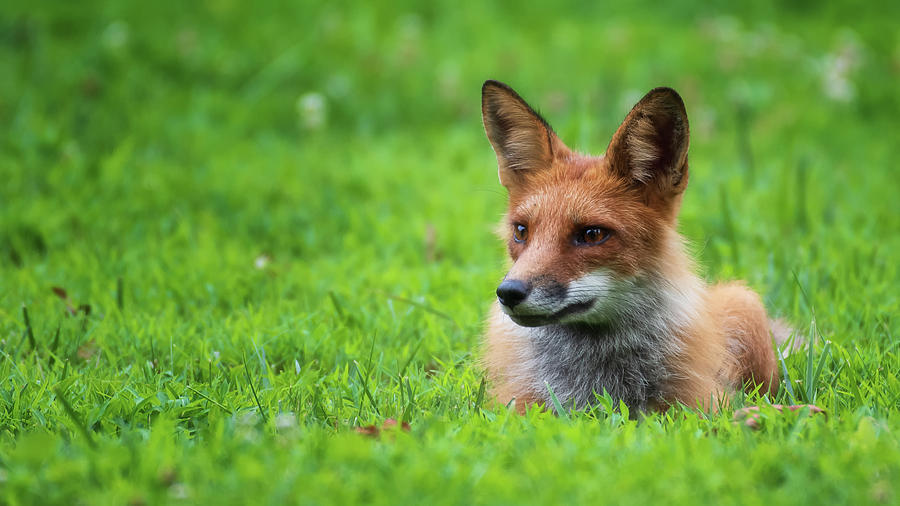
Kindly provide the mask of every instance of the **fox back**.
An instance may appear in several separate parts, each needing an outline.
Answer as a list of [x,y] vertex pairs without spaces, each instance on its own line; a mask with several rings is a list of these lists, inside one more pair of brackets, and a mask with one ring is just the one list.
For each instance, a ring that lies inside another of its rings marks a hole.
[[505,404],[515,399],[520,409],[536,401],[548,405],[550,390],[565,404],[583,407],[604,391],[639,410],[664,408],[675,401],[708,407],[744,383],[759,381],[768,389],[778,381],[769,332],[774,329],[755,293],[738,284],[707,286],[696,276],[677,230],[677,216],[688,179],[689,124],[683,101],[672,88],[655,88],[636,104],[617,130],[603,156],[582,155],[566,147],[546,121],[506,84],[488,80],[481,91],[484,128],[497,156],[500,182],[509,191],[508,210],[499,230],[507,245],[512,266],[498,288],[485,339],[484,362],[496,398]]

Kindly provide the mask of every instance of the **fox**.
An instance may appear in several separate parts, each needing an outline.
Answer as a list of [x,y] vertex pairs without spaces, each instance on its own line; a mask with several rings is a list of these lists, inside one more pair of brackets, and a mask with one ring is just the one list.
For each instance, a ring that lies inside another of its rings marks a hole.
[[678,228],[678,215],[688,180],[689,123],[684,102],[675,89],[656,87],[636,103],[615,132],[602,156],[578,153],[565,145],[542,116],[508,85],[491,79],[482,85],[482,116],[485,133],[497,157],[499,182],[507,189],[508,207],[497,232],[508,249],[509,265],[488,315],[481,360],[493,399],[505,405],[513,404],[521,414],[535,403],[556,410],[554,401],[572,409],[592,405],[598,395],[606,394],[637,412],[663,411],[678,403],[705,410],[717,410],[741,388],[775,393],[780,383],[776,350],[788,340],[792,330],[781,320],[770,319],[759,296],[740,281],[707,285],[699,276]]

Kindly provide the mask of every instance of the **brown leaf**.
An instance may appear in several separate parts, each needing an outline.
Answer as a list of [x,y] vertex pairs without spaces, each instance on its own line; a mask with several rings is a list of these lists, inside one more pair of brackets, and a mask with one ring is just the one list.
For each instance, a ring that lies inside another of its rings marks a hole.
[[436,376],[441,369],[441,365],[437,362],[435,360],[431,360],[425,365],[424,370],[426,377],[430,378]]
[[377,438],[384,432],[386,433],[395,431],[399,427],[402,431],[409,432],[411,429],[409,423],[405,422],[400,423],[395,419],[389,418],[385,420],[380,428],[375,425],[356,427],[355,430],[357,433],[368,437]]
[[355,431],[359,434],[370,437],[375,438],[379,436],[380,432],[379,428],[373,424],[368,426],[356,427]]
[[[66,309],[70,316],[75,316],[79,310],[81,310],[81,307],[77,310],[73,305],[65,289],[61,287],[55,286],[51,288],[54,293],[65,303]],[[88,306],[88,311],[84,314],[89,314],[90,310]]]
[[382,430],[386,430],[395,428],[399,425],[402,430],[409,432],[411,428],[408,422],[403,421],[400,425],[397,420],[392,418],[388,418],[383,422]]
[[76,353],[79,358],[86,361],[96,356],[99,352],[99,348],[96,343],[93,339],[91,339],[81,345],[78,349]]
[[428,263],[432,263],[441,258],[441,254],[437,249],[437,244],[436,229],[432,223],[426,224],[424,243],[425,251],[425,258]]
[[177,479],[177,474],[174,468],[167,467],[160,470],[158,474],[158,479],[161,484],[165,486],[169,486],[175,483]]
[[95,76],[89,75],[84,78],[81,83],[81,88],[84,95],[88,97],[94,97],[98,94],[101,89],[101,84]]

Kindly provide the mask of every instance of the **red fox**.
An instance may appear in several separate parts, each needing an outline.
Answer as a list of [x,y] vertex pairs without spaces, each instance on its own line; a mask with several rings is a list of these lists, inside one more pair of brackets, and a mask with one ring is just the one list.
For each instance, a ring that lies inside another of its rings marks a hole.
[[493,80],[483,83],[482,110],[485,131],[498,159],[500,183],[508,189],[508,209],[499,232],[507,244],[512,266],[497,289],[484,340],[483,361],[494,398],[505,405],[514,400],[520,413],[533,403],[551,406],[551,391],[564,406],[584,407],[605,391],[634,410],[663,410],[676,403],[714,410],[735,391],[747,383],[774,393],[778,384],[778,366],[771,339],[783,344],[791,331],[783,324],[769,319],[758,295],[740,283],[706,285],[696,274],[677,228],[677,217],[688,178],[689,123],[681,96],[670,88],[654,88],[636,104],[614,134],[603,157],[586,155],[568,149],[547,123],[511,87]]

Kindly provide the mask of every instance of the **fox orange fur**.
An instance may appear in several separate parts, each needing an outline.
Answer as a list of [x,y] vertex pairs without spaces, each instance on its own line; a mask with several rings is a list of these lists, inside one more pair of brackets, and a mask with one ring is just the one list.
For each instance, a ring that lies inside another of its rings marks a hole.
[[655,88],[637,103],[617,130],[603,156],[588,156],[569,149],[547,124],[515,91],[499,81],[486,81],[481,92],[484,128],[497,156],[500,182],[509,192],[508,211],[500,228],[512,262],[490,313],[482,357],[495,399],[506,405],[514,400],[520,412],[533,402],[551,406],[551,391],[564,406],[585,406],[605,391],[637,410],[663,409],[677,402],[714,409],[742,385],[761,385],[764,391],[777,389],[778,367],[771,341],[783,342],[790,330],[769,318],[757,294],[739,283],[708,285],[697,276],[677,228],[677,216],[688,179],[689,124],[682,98],[671,88]]

